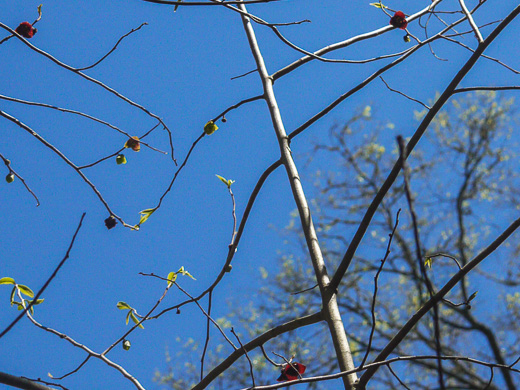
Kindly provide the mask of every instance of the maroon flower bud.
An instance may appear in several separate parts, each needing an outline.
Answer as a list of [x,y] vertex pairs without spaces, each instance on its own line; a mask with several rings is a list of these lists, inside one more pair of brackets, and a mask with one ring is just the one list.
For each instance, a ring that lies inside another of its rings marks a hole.
[[140,150],[140,145],[139,138],[136,136],[133,137],[128,139],[125,144],[124,147],[126,148],[130,148],[134,151],[139,152]]
[[111,216],[104,220],[105,224],[105,225],[109,230],[115,227],[117,223],[117,220],[112,216]]
[[302,364],[298,363],[293,363],[284,365],[283,369],[282,369],[280,377],[276,380],[279,382],[296,380],[300,378],[298,377],[305,372],[306,368],[306,366]]
[[26,38],[32,38],[37,31],[29,22],[22,22],[15,30],[18,34]]
[[406,17],[404,13],[398,10],[390,20],[390,25],[394,26],[394,27],[402,29],[406,29],[408,23],[406,19]]

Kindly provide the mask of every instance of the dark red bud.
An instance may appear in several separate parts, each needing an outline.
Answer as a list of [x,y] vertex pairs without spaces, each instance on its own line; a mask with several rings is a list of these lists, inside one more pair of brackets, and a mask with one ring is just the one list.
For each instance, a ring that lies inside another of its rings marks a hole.
[[276,380],[279,382],[296,380],[300,378],[298,377],[305,372],[306,368],[306,366],[302,364],[296,362],[294,363],[289,364],[291,365],[286,364],[283,368],[280,377]]
[[390,20],[390,25],[394,26],[394,27],[402,29],[406,29],[408,23],[406,19],[406,17],[404,13],[398,10]]
[[111,216],[104,220],[105,224],[105,225],[109,230],[115,227],[117,223],[117,220],[112,216]]
[[37,31],[29,22],[22,22],[15,30],[18,34],[26,38],[32,38]]

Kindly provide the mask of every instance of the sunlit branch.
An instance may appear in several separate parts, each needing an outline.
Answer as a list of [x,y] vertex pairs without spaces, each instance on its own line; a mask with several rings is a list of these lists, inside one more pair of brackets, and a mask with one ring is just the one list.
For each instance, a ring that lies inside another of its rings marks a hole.
[[289,134],[289,138],[291,139],[302,132],[317,121],[322,118],[343,101],[366,86],[376,78],[388,70],[400,63],[424,45],[442,37],[442,34],[454,26],[463,22],[466,18],[463,18],[453,23],[448,27],[426,40],[410,49],[402,56],[378,70],[363,81],[347,92],[339,97],[325,108],[316,114]]
[[474,20],[472,15],[466,6],[464,0],[459,0],[459,4],[461,5],[462,10],[468,19],[468,21],[474,31],[476,36],[479,43],[483,43],[484,40],[481,34],[479,29]]
[[[350,38],[344,41],[333,44],[316,51],[312,54],[316,56],[321,56],[332,51],[340,49],[361,41],[372,38],[394,29],[394,26],[386,26],[379,29]],[[306,56],[301,58],[272,74],[273,81],[289,73],[304,64],[314,59],[312,56]],[[427,13],[438,4],[442,2],[442,0],[434,0],[430,5],[422,10],[406,18],[408,22],[412,21]]]

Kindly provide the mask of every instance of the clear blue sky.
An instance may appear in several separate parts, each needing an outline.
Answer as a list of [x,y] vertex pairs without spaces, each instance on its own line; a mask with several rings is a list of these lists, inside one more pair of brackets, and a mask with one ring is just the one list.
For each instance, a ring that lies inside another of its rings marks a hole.
[[[148,271],[164,276],[184,265],[198,280],[180,279],[183,286],[195,295],[213,281],[226,257],[232,226],[230,200],[225,186],[215,178],[215,173],[237,181],[233,186],[239,218],[253,187],[264,169],[278,158],[278,148],[264,102],[254,102],[230,113],[215,134],[202,140],[162,207],[136,233],[119,225],[108,232],[103,222],[109,214],[90,189],[73,170],[48,149],[14,124],[1,119],[0,153],[10,159],[15,170],[23,176],[42,202],[39,208],[17,179],[11,186],[0,182],[0,240],[2,251],[0,273],[38,290],[64,255],[83,212],[87,214],[70,258],[44,295],[45,303],[36,309],[36,319],[100,352],[125,332],[124,313],[116,309],[117,301],[126,301],[143,313],[162,295],[164,283],[137,275]],[[80,67],[90,65],[110,50],[119,37],[146,21],[149,25],[124,40],[110,57],[87,73],[159,115],[172,130],[177,159],[181,161],[207,121],[238,101],[261,93],[261,83],[255,74],[233,81],[229,78],[253,70],[254,64],[238,14],[216,7],[185,7],[173,14],[173,8],[136,0],[87,2],[50,0],[43,2],[43,15],[34,38],[29,41],[69,65]],[[15,38],[1,45],[0,94],[80,110],[108,121],[134,135],[143,134],[157,122],[100,88],[44,59]],[[285,174],[281,169],[269,178],[254,208],[229,275],[216,290],[214,312],[216,318],[227,313],[226,299],[242,293],[247,300],[259,290],[259,266],[273,270],[283,238],[276,232],[287,224],[294,207]],[[275,4],[250,6],[248,10],[273,23],[310,19],[312,23],[283,28],[283,32],[296,43],[310,51],[389,24],[387,17],[364,1],[350,3],[343,1],[284,0]],[[114,158],[85,171],[117,214],[130,223],[138,223],[140,210],[155,206],[175,170],[170,158],[144,148],[138,153],[126,150],[127,165],[116,165]],[[276,82],[275,88],[286,127],[289,132],[381,66],[382,62],[365,65],[311,63]],[[80,166],[118,150],[127,139],[111,129],[73,115],[1,101],[1,109],[25,122]],[[118,347],[108,356],[122,365],[148,389],[159,388],[151,379],[156,368],[165,369],[164,347],[176,348],[175,337],[203,339],[204,319],[194,306],[149,323],[131,335],[132,349],[127,353]],[[0,371],[34,378],[45,377],[48,371],[57,377],[75,368],[86,354],[24,320],[0,342]],[[349,117],[360,106],[367,104],[397,126],[388,137],[390,143],[396,134],[411,135],[415,126],[413,110],[422,108],[390,92],[378,81],[351,98],[293,142],[293,150],[301,166],[310,140],[326,137],[330,126]],[[437,43],[436,54],[451,61],[436,61],[425,47],[406,63],[384,75],[389,84],[425,101],[444,88],[470,53],[449,43]],[[133,386],[118,373],[94,359],[64,385],[76,389],[129,389]],[[330,54],[332,58],[359,59],[406,49],[402,31],[396,30],[374,40]],[[281,43],[268,28],[255,26],[268,69],[271,73],[301,56]],[[514,74],[482,58],[464,82],[463,86],[515,84]],[[1,5],[1,22],[15,28],[21,21],[34,21],[39,0],[11,1]],[[518,68],[517,41],[520,26],[516,20],[487,52]],[[514,1],[489,1],[476,16],[477,22],[501,19],[516,5]],[[0,285],[0,330],[19,313],[8,305],[10,288]],[[430,1],[395,0],[390,6],[410,14],[426,6]],[[168,151],[167,134],[159,128],[146,142]],[[184,298],[173,289],[162,304],[166,307]],[[327,161],[316,161],[303,172],[327,168]],[[418,24],[410,23],[409,30],[420,35]],[[475,40],[468,34],[465,43],[475,48]],[[311,193],[311,180],[304,177],[304,186]]]

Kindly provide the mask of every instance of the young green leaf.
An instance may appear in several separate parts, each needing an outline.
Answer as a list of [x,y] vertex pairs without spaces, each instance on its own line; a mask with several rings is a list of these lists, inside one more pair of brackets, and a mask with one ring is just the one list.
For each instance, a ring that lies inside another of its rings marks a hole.
[[126,318],[126,322],[125,320],[126,325],[128,325],[130,316],[132,315],[132,311],[130,311],[132,310],[128,311]]
[[18,287],[22,293],[32,298],[34,297],[34,292],[27,286],[19,284]]
[[130,317],[133,321],[136,324],[139,324],[138,327],[139,325],[139,328],[144,329],[144,326],[141,324],[138,323],[140,322],[139,321],[132,311],[128,312],[130,313]]
[[388,7],[384,5],[380,2],[376,2],[378,3],[370,3],[369,5],[373,6],[377,8],[383,8],[387,9]]
[[182,266],[177,272],[177,273],[181,273],[182,275],[187,276],[193,279],[194,280],[196,280],[189,272],[185,270],[184,266]]
[[146,209],[139,212],[141,215],[141,217],[138,225],[140,225],[146,221],[154,212],[157,209],[155,208],[149,208],[151,209]]
[[193,280],[197,280],[187,271],[186,271],[182,274],[189,277],[193,279]]
[[10,284],[14,285],[15,283],[14,279],[9,277],[2,277],[4,278],[0,278],[0,285],[5,284]]
[[168,281],[168,287],[169,289],[174,282],[175,282],[177,277],[177,273],[175,272],[170,272],[167,277]]
[[431,269],[432,267],[432,265],[433,261],[431,257],[428,257],[425,262],[424,264],[426,264],[424,265]]
[[117,304],[117,308],[121,310],[130,310],[133,308],[125,302],[121,301],[120,300]]
[[16,292],[16,287],[13,287],[10,298],[11,307],[13,305]]
[[478,292],[479,291],[474,291],[476,292],[472,293],[468,299],[467,303],[471,302],[476,296]]
[[229,189],[231,186],[235,181],[230,179],[228,180],[223,177],[219,175],[216,175]]

